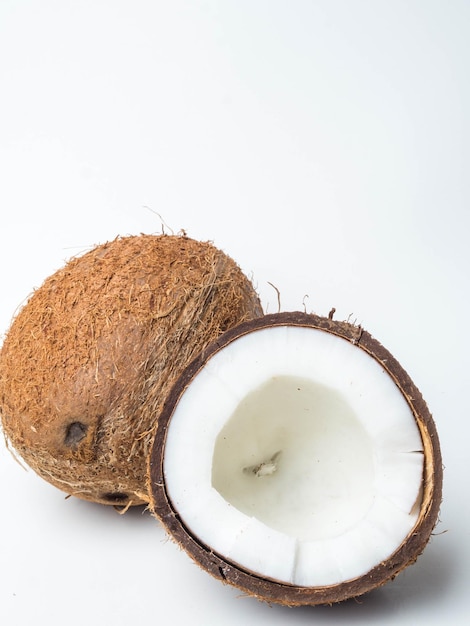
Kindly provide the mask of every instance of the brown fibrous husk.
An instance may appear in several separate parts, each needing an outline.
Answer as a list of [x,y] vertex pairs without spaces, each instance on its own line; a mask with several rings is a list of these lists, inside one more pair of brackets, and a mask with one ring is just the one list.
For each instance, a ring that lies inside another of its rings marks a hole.
[[13,320],[0,351],[0,413],[7,442],[29,466],[45,479],[67,493],[87,500],[124,507],[149,503],[148,458],[162,406],[169,391],[188,363],[211,342],[228,329],[242,322],[263,315],[259,299],[252,284],[233,260],[209,242],[200,242],[181,235],[140,235],[117,238],[67,262],[64,267],[49,277],[32,295]]
[[[407,567],[415,562],[424,550],[438,521],[442,495],[443,470],[439,439],[435,423],[422,395],[407,373],[389,351],[361,327],[350,323],[333,320],[334,309],[327,318],[300,312],[281,312],[254,319],[229,330],[215,342],[210,345],[189,364],[172,389],[160,418],[150,458],[150,468],[152,493],[151,508],[166,528],[169,534],[192,558],[198,565],[216,578],[239,589],[245,594],[265,602],[291,606],[332,604],[361,596],[392,580]],[[367,573],[354,579],[323,587],[302,587],[264,578],[239,566],[236,562],[227,560],[195,537],[185,523],[167,492],[163,467],[165,452],[167,428],[181,396],[197,374],[203,369],[213,355],[246,334],[277,326],[300,326],[319,330],[336,335],[363,350],[376,360],[393,380],[411,409],[422,438],[424,453],[424,465],[422,483],[422,497],[418,519],[413,529],[394,553]]]

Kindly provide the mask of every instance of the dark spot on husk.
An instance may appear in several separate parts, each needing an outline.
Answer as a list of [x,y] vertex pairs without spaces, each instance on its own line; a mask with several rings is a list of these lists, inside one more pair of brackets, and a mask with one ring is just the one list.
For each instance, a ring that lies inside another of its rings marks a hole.
[[76,421],[69,424],[66,430],[65,437],[64,441],[67,446],[74,447],[78,445],[85,437],[87,432],[88,427],[84,424],[78,421]]
[[120,492],[109,492],[101,495],[102,499],[106,501],[107,502],[115,504],[122,504],[128,501],[128,496],[126,493]]

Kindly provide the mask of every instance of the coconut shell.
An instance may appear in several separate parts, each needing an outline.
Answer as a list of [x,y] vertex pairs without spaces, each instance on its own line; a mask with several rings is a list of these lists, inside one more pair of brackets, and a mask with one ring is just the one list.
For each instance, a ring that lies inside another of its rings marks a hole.
[[[440,446],[435,423],[421,394],[409,376],[394,357],[375,339],[361,327],[329,318],[297,312],[285,312],[266,316],[244,323],[230,330],[203,351],[186,369],[176,383],[169,396],[159,421],[150,461],[151,465],[152,509],[166,528],[169,534],[193,559],[198,565],[216,578],[239,589],[244,593],[266,602],[291,606],[331,604],[362,595],[389,582],[405,568],[415,562],[424,549],[437,522],[442,496],[442,483],[443,473]],[[167,428],[181,396],[194,378],[214,355],[240,337],[255,331],[280,325],[309,327],[334,334],[353,344],[373,357],[392,378],[411,409],[422,437],[424,452],[424,466],[422,484],[423,495],[418,519],[413,529],[394,553],[387,559],[362,576],[333,585],[318,587],[302,587],[267,579],[244,569],[236,563],[227,560],[193,536],[167,493],[164,470],[165,447]]]
[[71,260],[35,291],[13,320],[0,352],[0,413],[6,439],[28,465],[46,480],[69,494],[97,502],[125,507],[148,502],[148,459],[157,423],[166,397],[185,367],[210,343],[231,327],[262,314],[259,299],[251,283],[232,259],[209,243],[196,241],[185,236],[142,235],[117,238]]

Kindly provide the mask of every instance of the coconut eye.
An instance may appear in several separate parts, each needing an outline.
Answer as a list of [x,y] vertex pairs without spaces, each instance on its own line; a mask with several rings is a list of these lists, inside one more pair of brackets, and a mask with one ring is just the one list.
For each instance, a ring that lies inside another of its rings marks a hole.
[[66,430],[64,442],[67,446],[74,447],[78,445],[85,437],[88,429],[87,425],[86,425],[78,421],[76,421],[69,424]]

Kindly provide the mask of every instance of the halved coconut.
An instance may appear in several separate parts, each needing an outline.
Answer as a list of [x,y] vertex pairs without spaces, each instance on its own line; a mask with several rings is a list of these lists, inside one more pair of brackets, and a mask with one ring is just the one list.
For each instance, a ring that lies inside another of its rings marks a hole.
[[265,601],[291,605],[331,603],[358,596],[390,580],[421,553],[436,523],[441,499],[442,469],[439,444],[435,426],[421,394],[392,355],[359,326],[301,313],[279,313],[241,324],[222,336],[191,363],[173,389],[160,418],[151,458],[152,507],[171,534],[201,566],[213,575]]

